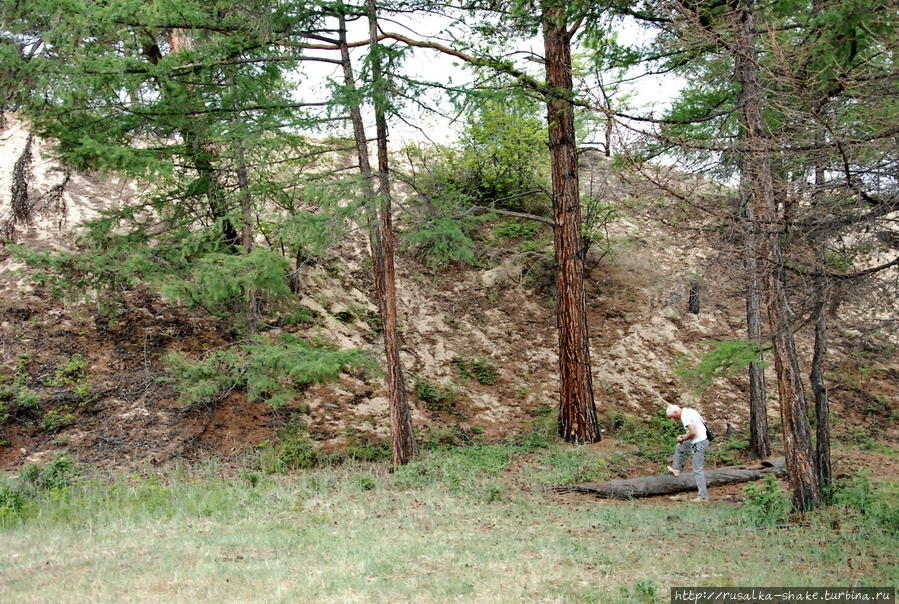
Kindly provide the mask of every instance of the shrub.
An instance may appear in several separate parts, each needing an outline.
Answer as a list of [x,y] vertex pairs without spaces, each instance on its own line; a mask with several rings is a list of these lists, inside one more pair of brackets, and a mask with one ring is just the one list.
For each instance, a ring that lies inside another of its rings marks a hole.
[[477,214],[469,212],[473,203],[471,198],[461,193],[454,186],[448,185],[431,195],[426,204],[421,206],[426,218],[403,231],[400,236],[404,248],[416,254],[425,265],[432,269],[455,263],[460,263],[475,266],[479,264],[476,248],[475,237],[485,222],[491,218],[490,214]]
[[377,487],[377,483],[373,476],[369,474],[356,474],[354,477],[354,481],[356,485],[359,489],[363,491],[368,491],[373,490]]
[[746,340],[707,341],[706,344],[710,346],[710,350],[706,353],[693,365],[689,359],[684,358],[675,370],[675,375],[688,384],[697,392],[703,392],[719,378],[734,375],[747,367],[752,363],[758,363],[763,367],[767,366],[761,359],[761,355],[770,347],[760,347],[758,343]]
[[455,166],[455,176],[463,191],[481,204],[495,203],[499,206],[515,210],[534,211],[539,199],[545,204],[545,196],[539,190],[546,187],[548,168],[547,134],[536,104],[526,98],[513,96],[502,99],[490,99],[479,103],[474,111],[470,113],[461,137],[461,153]]
[[7,523],[20,515],[26,502],[26,497],[14,482],[6,479],[0,479],[0,526]]
[[498,368],[491,360],[481,357],[455,357],[451,361],[457,368],[462,376],[472,378],[485,385],[492,385],[496,383],[498,374]]
[[774,474],[767,474],[761,482],[747,485],[743,490],[745,497],[743,510],[746,518],[749,522],[758,526],[770,526],[782,523],[789,517],[790,503],[788,496],[780,487]]
[[44,466],[30,464],[23,467],[20,471],[19,478],[24,488],[33,494],[42,491],[65,489],[73,485],[82,471],[75,463],[73,459],[69,454],[62,452],[56,454],[50,463]]
[[86,377],[87,361],[79,354],[74,354],[56,368],[54,375],[49,382],[50,385],[59,386],[68,386],[75,385]]
[[278,431],[278,438],[276,442],[266,441],[259,445],[258,461],[259,469],[268,474],[279,474],[294,470],[312,468],[321,460],[321,456],[314,442],[305,434],[303,426],[297,422],[290,422]]
[[353,437],[342,453],[348,459],[359,461],[370,462],[387,461],[391,459],[391,449],[389,445],[381,442],[373,442],[360,437]]
[[416,379],[414,383],[414,394],[433,411],[455,412],[454,408],[459,396],[459,390],[450,383],[436,383],[421,379]]
[[48,411],[41,420],[39,425],[40,429],[49,432],[56,432],[74,423],[75,419],[74,414],[67,412],[70,410],[66,405],[57,409]]
[[875,524],[893,533],[899,532],[899,491],[899,483],[895,482],[878,484],[871,481],[869,472],[863,471],[854,476],[835,482],[831,489],[829,497],[833,504],[855,512]]
[[683,432],[681,424],[667,417],[663,411],[659,411],[651,416],[649,420],[643,420],[634,416],[620,413],[613,413],[607,416],[604,422],[607,426],[607,430],[616,432],[618,439],[637,446],[636,455],[657,463],[665,461],[671,454],[676,443],[676,437]]
[[235,388],[245,388],[250,401],[264,400],[271,406],[276,408],[289,403],[307,386],[336,379],[343,371],[350,369],[375,369],[375,363],[367,353],[358,349],[342,350],[311,344],[292,334],[280,334],[275,340],[250,343],[212,352],[204,359],[196,361],[177,353],[167,355],[163,360],[175,375],[174,381],[181,393],[181,401],[186,404],[209,402]]

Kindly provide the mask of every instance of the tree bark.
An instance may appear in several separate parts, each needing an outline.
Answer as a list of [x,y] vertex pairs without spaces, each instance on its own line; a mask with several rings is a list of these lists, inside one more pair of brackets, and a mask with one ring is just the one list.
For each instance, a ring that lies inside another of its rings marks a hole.
[[[696,490],[695,479],[691,472],[684,472],[679,478],[669,474],[608,481],[604,483],[587,483],[571,486],[562,486],[552,489],[556,492],[577,492],[593,494],[599,497],[622,499],[663,495]],[[785,468],[783,457],[763,463],[756,467],[741,466],[711,470],[705,472],[707,486],[719,486],[759,480],[769,473],[782,474]]]
[[760,223],[769,226],[763,238],[761,259],[771,264],[766,270],[768,284],[766,300],[769,323],[773,336],[775,365],[784,434],[784,446],[788,479],[792,490],[794,507],[800,511],[818,508],[824,501],[818,477],[811,442],[806,400],[795,347],[792,318],[786,291],[784,262],[779,232],[774,226],[779,224],[770,153],[772,146],[764,121],[763,109],[765,93],[759,81],[759,66],[755,43],[754,0],[738,0],[735,15],[735,71],[741,87],[740,105],[746,136],[747,151],[743,167],[748,170],[748,181],[751,185],[753,210]]
[[[238,184],[241,194],[240,198],[241,216],[241,240],[244,254],[248,256],[252,253],[253,247],[252,202],[250,197],[248,172],[243,144],[239,139],[235,145],[235,152],[237,163],[237,170]],[[256,334],[259,320],[259,307],[255,289],[250,285],[245,292],[246,312],[245,316],[246,320],[247,333],[250,337]]]
[[816,277],[815,326],[814,350],[810,374],[810,380],[815,402],[816,430],[816,464],[820,483],[823,488],[831,483],[830,422],[828,392],[824,377],[824,368],[827,351],[827,308],[830,298],[830,286],[826,281],[826,277]]
[[[759,273],[759,256],[761,252],[757,230],[750,202],[751,197],[748,191],[749,183],[742,177],[741,188],[741,208],[740,213],[744,226],[744,269],[747,286],[746,292],[747,337],[760,349],[762,348],[761,281]],[[750,440],[748,453],[751,458],[763,459],[771,456],[771,450],[768,426],[765,379],[763,366],[759,363],[752,362],[748,368],[750,401],[749,406]]]
[[[374,175],[369,159],[367,140],[347,43],[345,17],[339,14],[339,35],[341,59],[345,82],[351,99],[349,110],[362,180],[363,197],[366,201],[366,217],[373,267],[376,295],[384,327],[385,353],[387,357],[393,463],[399,465],[407,463],[414,454],[414,438],[412,430],[411,419],[399,355],[399,341],[396,326],[395,280],[393,271],[392,230],[389,243],[390,255],[389,270],[385,245],[386,227],[392,228],[389,215],[378,217],[378,205],[383,212],[385,204],[376,191],[373,181]],[[381,147],[379,139],[379,169],[383,174],[378,175],[380,191],[389,190],[389,182],[387,178],[386,125],[383,132],[384,139],[383,162],[381,158]],[[389,199],[385,207],[390,210]]]
[[560,400],[560,434],[566,441],[584,443],[600,441],[593,394],[586,312],[586,302],[583,275],[584,250],[582,240],[577,159],[574,126],[570,36],[567,30],[566,8],[563,0],[549,0],[543,7],[543,27],[547,82],[553,94],[547,100],[547,115],[552,173],[554,224],[554,240],[557,264],[557,317],[559,336]]
[[394,242],[389,177],[389,162],[387,144],[387,128],[385,109],[387,89],[382,70],[378,45],[377,9],[375,0],[368,0],[371,49],[373,54],[371,62],[378,156],[378,200],[382,248],[381,253],[383,288],[383,301],[382,316],[384,324],[385,348],[387,360],[390,397],[390,411],[392,434],[392,460],[394,465],[401,465],[410,462],[415,453],[415,443],[410,411],[399,352],[394,257]]
[[[241,238],[228,215],[227,203],[220,181],[220,174],[215,165],[218,154],[215,144],[208,141],[200,129],[193,126],[180,128],[187,152],[200,179],[206,181],[208,188],[206,193],[208,201],[210,217],[221,230],[221,241],[227,249],[235,251]],[[193,43],[189,35],[182,29],[174,28],[169,31],[169,46],[171,54],[193,50]],[[145,53],[150,61],[155,64],[161,59],[161,52],[155,43],[145,47]]]
[[[820,239],[814,242],[817,265],[817,273],[814,280],[815,298],[813,313],[815,320],[813,356],[810,372],[810,381],[815,403],[816,431],[816,466],[821,487],[825,488],[831,483],[830,422],[828,392],[824,377],[824,369],[827,352],[827,314],[831,296],[831,284],[825,275],[826,265],[826,252],[824,239]],[[825,180],[824,168],[819,163],[815,168],[815,198],[819,196]],[[824,137],[820,134],[816,137],[820,140]]]
[[699,282],[694,280],[689,282],[688,311],[692,314],[699,314],[701,301],[699,289]]

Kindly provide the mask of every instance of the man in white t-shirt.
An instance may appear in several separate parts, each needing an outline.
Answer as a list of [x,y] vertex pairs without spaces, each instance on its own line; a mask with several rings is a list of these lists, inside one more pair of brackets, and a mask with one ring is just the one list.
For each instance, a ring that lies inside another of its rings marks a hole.
[[673,464],[666,468],[676,477],[680,475],[686,457],[692,454],[692,464],[699,495],[692,501],[701,502],[709,501],[704,471],[704,457],[709,445],[706,427],[700,414],[694,409],[688,407],[684,408],[672,404],[667,406],[666,415],[671,418],[680,420],[687,432],[677,437],[678,444],[675,450]]

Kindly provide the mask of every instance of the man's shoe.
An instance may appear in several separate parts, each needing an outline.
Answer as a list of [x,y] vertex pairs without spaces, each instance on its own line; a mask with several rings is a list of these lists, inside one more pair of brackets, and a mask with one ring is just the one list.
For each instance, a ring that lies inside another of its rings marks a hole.
[[666,466],[667,470],[675,477],[679,477],[681,473],[681,470],[674,469],[672,466],[668,465],[669,466]]
[[696,497],[692,499],[689,501],[696,503],[709,503],[709,499],[705,499],[701,497]]

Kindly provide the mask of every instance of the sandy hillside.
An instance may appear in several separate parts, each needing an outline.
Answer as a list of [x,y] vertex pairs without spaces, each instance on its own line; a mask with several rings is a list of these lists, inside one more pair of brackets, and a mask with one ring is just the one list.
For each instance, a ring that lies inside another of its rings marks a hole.
[[[91,306],[67,305],[19,278],[12,270],[22,267],[0,252],[0,364],[8,381],[17,375],[40,397],[40,409],[3,425],[0,466],[11,467],[68,449],[84,461],[126,466],[197,458],[204,455],[238,456],[273,436],[276,426],[292,415],[301,418],[311,436],[330,449],[355,441],[382,441],[387,435],[387,398],[381,378],[346,374],[336,383],[311,387],[289,406],[275,411],[235,390],[213,404],[183,407],[172,388],[160,356],[171,350],[197,355],[227,342],[221,326],[211,319],[170,305],[143,289],[127,292],[126,312],[113,323],[99,319]],[[588,306],[594,386],[599,413],[624,412],[646,417],[673,400],[697,405],[722,433],[728,424],[738,431],[745,424],[747,397],[743,377],[722,380],[699,398],[678,382],[673,370],[683,357],[704,352],[707,340],[742,337],[743,315],[739,277],[709,234],[684,235],[682,216],[676,223],[649,202],[633,203],[634,196],[646,196],[646,185],[620,179],[596,157],[584,172],[586,186],[625,208],[607,228],[612,251],[603,256],[594,250],[588,260]],[[509,254],[504,261],[483,269],[453,267],[439,272],[427,269],[408,253],[397,258],[402,355],[410,391],[417,381],[448,385],[459,393],[453,404],[440,406],[411,397],[414,424],[424,439],[442,433],[495,438],[524,428],[538,409],[556,405],[555,317],[548,289],[534,286],[526,259]],[[52,158],[52,149],[39,139],[32,139],[28,198],[31,204],[28,220],[13,220],[10,194],[15,166],[29,139],[22,125],[11,119],[0,135],[0,223],[9,225],[7,241],[33,246],[73,247],[79,224],[105,208],[127,202],[139,193],[134,184],[117,178],[66,172]],[[376,335],[371,277],[366,273],[364,240],[345,240],[328,259],[304,271],[297,302],[312,311],[317,320],[304,330],[343,347],[365,348],[380,358],[382,342]],[[835,377],[833,399],[836,416],[859,422],[880,422],[885,439],[897,439],[895,424],[887,421],[897,408],[894,363],[871,376],[873,383],[841,388]],[[86,360],[85,384],[79,392],[46,379],[75,354]],[[474,360],[496,367],[495,383],[484,384],[460,374],[460,364]],[[701,283],[702,305],[698,315],[687,312],[689,282]],[[837,338],[835,357],[849,372],[849,344]],[[40,427],[50,412],[70,419],[58,430]],[[714,225],[714,217],[696,216],[695,223]],[[779,411],[772,401],[769,419],[776,424]]]

